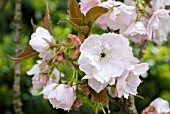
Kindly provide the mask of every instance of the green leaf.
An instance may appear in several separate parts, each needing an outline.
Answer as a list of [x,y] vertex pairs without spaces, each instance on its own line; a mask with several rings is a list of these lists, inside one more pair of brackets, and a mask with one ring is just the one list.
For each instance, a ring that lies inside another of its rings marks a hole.
[[50,21],[50,16],[48,4],[47,2],[46,7],[46,13],[43,20],[43,28],[47,29],[52,36],[52,33]]
[[89,22],[93,22],[92,23],[96,21],[98,17],[99,17],[103,14],[109,11],[107,10],[109,9],[105,8],[98,6],[97,6],[92,8],[87,12],[87,13],[84,19],[84,21],[87,25]]
[[22,53],[15,58],[8,56],[13,60],[17,62],[17,63],[22,61],[23,60],[30,58],[33,56],[37,55],[38,53],[39,52],[35,51],[30,45],[26,47]]
[[34,33],[38,27],[38,26],[33,23],[33,19],[31,19],[31,24],[33,28]]
[[75,18],[77,18],[82,19],[83,15],[80,10],[79,6],[76,0],[68,0],[68,11],[69,17],[70,19]]

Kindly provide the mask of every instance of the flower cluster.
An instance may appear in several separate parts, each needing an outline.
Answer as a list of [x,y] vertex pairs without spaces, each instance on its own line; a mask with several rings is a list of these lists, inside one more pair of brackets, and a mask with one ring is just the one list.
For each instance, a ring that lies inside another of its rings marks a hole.
[[[102,2],[98,0],[93,6],[101,6],[105,8],[108,8],[109,11],[97,19],[96,23],[103,29],[109,28],[113,30],[119,30],[119,32],[137,44],[140,45],[145,41],[143,40],[150,40],[156,42],[157,44],[161,44],[162,42],[167,40],[167,35],[169,31],[170,33],[170,10],[166,9],[165,8],[166,5],[170,5],[170,2],[167,0],[152,0],[144,6],[142,5],[142,1],[138,0],[136,0],[136,4],[133,0],[125,0],[124,3],[117,1],[111,0],[105,1],[107,2]],[[80,1],[84,4],[81,4],[81,11],[82,11],[84,15],[92,6],[91,7],[92,2],[90,1],[82,0]],[[143,10],[142,14],[137,10]],[[144,11],[145,15],[142,15]]]
[[[34,75],[32,79],[33,88],[41,90],[40,94],[44,95],[44,98],[49,100],[53,107],[57,109],[60,108],[66,110],[70,110],[74,108],[78,108],[83,104],[82,101],[85,97],[91,97],[91,101],[103,102],[106,107],[109,101],[108,94],[112,97],[124,98],[128,99],[130,95],[138,95],[137,89],[141,82],[140,75],[146,73],[149,68],[148,63],[141,63],[141,59],[134,56],[129,39],[139,45],[143,45],[144,41],[153,41],[159,44],[167,40],[167,35],[170,30],[170,10],[166,9],[166,5],[170,5],[169,0],[152,0],[148,2],[137,0],[124,0],[124,2],[110,0],[103,2],[99,0],[80,0],[79,4],[74,0],[68,0],[68,9],[70,20],[64,20],[64,22],[69,22],[78,31],[78,35],[68,34],[67,42],[59,42],[59,40],[53,36],[49,24],[49,18],[45,17],[45,27],[37,27],[35,31],[31,36],[29,43],[32,51],[38,53],[41,60],[37,61],[38,64],[34,65],[32,69],[27,72],[28,75]],[[108,29],[109,33],[103,33],[100,35],[96,34],[92,34],[92,26],[95,21],[103,30]],[[115,91],[110,91],[113,87]],[[106,99],[102,97],[106,95]],[[97,12],[99,10],[102,12]]]

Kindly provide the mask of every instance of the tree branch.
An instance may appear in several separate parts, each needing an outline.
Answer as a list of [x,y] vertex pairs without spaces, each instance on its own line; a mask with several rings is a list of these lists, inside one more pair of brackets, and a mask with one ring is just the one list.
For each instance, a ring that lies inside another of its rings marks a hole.
[[[22,110],[21,106],[22,108],[22,103],[20,97],[21,93],[20,92],[20,65],[19,63],[15,63],[15,71],[14,76],[13,91],[13,106],[15,114],[23,114]],[[21,29],[21,19],[22,15],[21,8],[21,0],[15,0],[15,14],[14,18],[15,28],[15,40],[14,38],[15,44],[16,45],[15,52],[16,56],[18,56],[20,52],[20,45]]]

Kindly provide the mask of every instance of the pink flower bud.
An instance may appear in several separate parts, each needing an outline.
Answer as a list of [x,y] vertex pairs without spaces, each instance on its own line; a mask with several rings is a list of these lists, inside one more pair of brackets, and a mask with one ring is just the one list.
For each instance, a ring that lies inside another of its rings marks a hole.
[[79,47],[73,52],[72,57],[73,60],[80,51],[80,47]]
[[39,89],[44,87],[46,84],[48,80],[47,79],[45,76],[40,77],[40,75],[39,74],[35,74],[33,78],[32,79],[33,88],[35,89]]
[[56,60],[60,61],[63,60],[64,60],[64,54],[62,53],[63,54],[59,54],[56,56]]
[[68,36],[71,40],[72,38],[72,40],[76,45],[80,45],[81,43],[80,38],[79,40],[79,36],[78,38],[77,36],[72,34],[68,34]]

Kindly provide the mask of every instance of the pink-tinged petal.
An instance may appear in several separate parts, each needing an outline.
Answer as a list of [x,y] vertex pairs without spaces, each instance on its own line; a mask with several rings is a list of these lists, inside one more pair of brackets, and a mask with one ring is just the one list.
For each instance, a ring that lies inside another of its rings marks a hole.
[[39,57],[44,59],[45,60],[49,60],[51,57],[50,50],[46,51],[47,50],[43,51],[42,50],[39,54]]
[[98,6],[99,3],[101,3],[101,0],[80,0],[80,4],[79,2],[80,6],[80,9],[83,14],[86,15],[87,12],[92,8],[96,6]]
[[137,21],[139,22],[132,23],[129,27],[122,31],[119,32],[128,38],[128,39],[132,40],[135,44],[140,45],[142,45],[145,40],[149,40],[148,36],[147,35],[147,31],[145,26],[143,22],[141,21]]
[[123,64],[121,64],[123,63],[118,60],[116,61],[117,60],[113,60],[115,61],[111,60],[111,64],[113,68],[111,69],[113,69],[112,73],[112,77],[116,77],[120,76],[123,72],[125,68]]
[[136,6],[136,4],[134,0],[124,0],[124,3],[129,6]]
[[37,51],[38,53],[39,51],[39,55],[41,59],[42,58],[46,60],[49,60],[50,58],[50,51],[51,51],[50,47],[54,45],[55,45],[55,41],[54,40],[52,35],[51,37],[51,35],[48,30],[47,30],[42,27],[38,27],[35,32],[35,34],[34,32],[31,36],[31,41],[30,39],[29,43],[33,49]]
[[28,75],[33,75],[38,73],[39,71],[39,65],[37,64],[33,66],[30,70],[26,72]]
[[148,23],[147,30],[149,39],[157,43],[157,44],[161,44],[162,42],[167,40],[167,36],[170,31],[170,14],[169,16],[170,10],[161,9],[156,11],[155,11],[150,19]]
[[48,98],[50,102],[53,106],[53,108],[57,108],[56,109],[60,108],[66,110],[70,110],[73,104],[76,99],[75,93],[73,88],[71,87],[67,87],[63,84],[59,84],[57,87],[52,90],[48,96]]
[[55,87],[58,85],[55,83],[49,83],[51,84],[47,84],[44,88],[40,94],[43,94],[43,97],[47,99],[48,99],[48,97],[50,93],[54,88]]
[[111,11],[108,11],[108,12],[100,16],[96,21],[96,22],[103,30],[107,29],[108,26],[107,23],[109,19],[109,16]]
[[37,31],[31,35],[31,39],[29,43],[33,49],[34,49],[39,52],[43,51],[45,48],[49,46],[49,44],[43,39],[49,40],[47,41],[51,42],[53,37],[52,37],[48,31],[48,30],[45,29],[41,27],[39,27],[35,30]]
[[124,94],[124,87],[126,84],[126,79],[129,73],[127,70],[123,72],[123,74],[119,77],[118,77],[116,85],[117,94],[120,99]]
[[147,63],[140,63],[142,64],[138,64],[134,65],[134,67],[135,68],[131,69],[134,75],[140,75],[145,73],[149,68],[148,66],[150,65]]
[[97,45],[102,42],[98,42],[100,41],[98,40],[100,36],[101,35],[91,35],[86,39],[85,40],[83,43],[82,45],[81,43],[80,51],[84,50],[88,50],[95,46],[96,45]]
[[48,81],[46,77],[42,76],[39,75],[41,74],[35,74],[33,78],[32,79],[33,88],[35,89],[39,89],[44,87],[47,83],[47,81]]
[[95,79],[94,78],[90,78],[89,80],[88,78],[88,85],[98,93],[100,93],[100,91],[104,89],[107,85],[108,84],[103,84],[98,81]]

